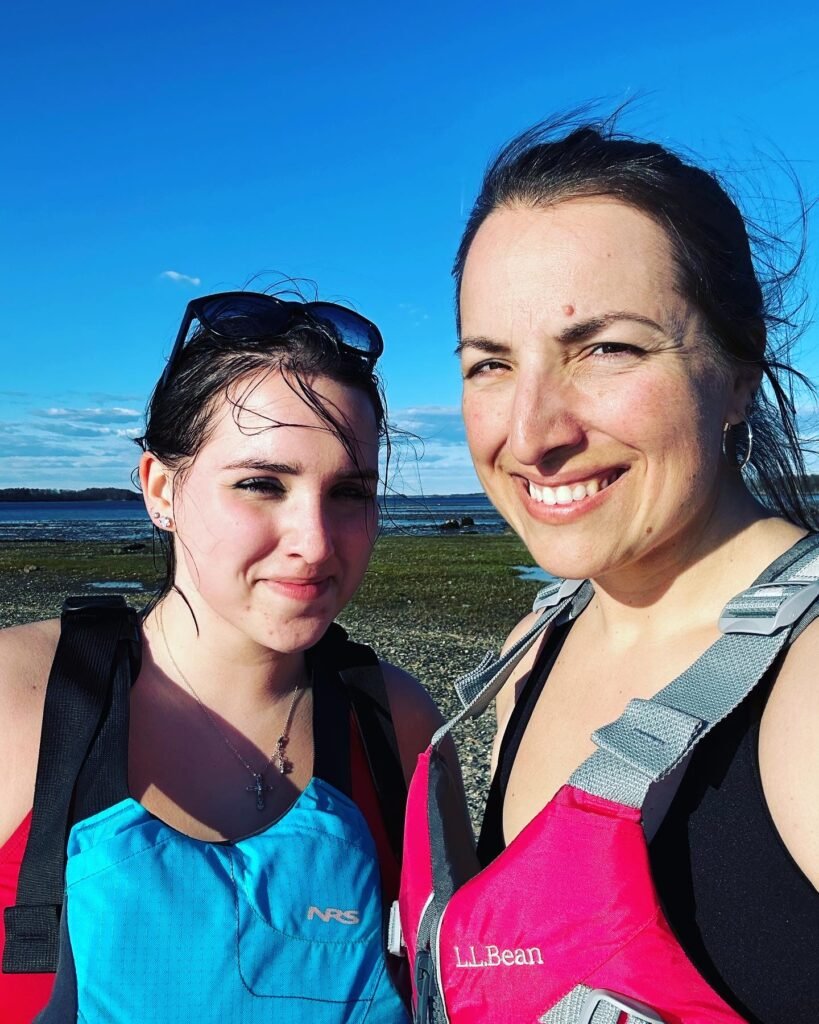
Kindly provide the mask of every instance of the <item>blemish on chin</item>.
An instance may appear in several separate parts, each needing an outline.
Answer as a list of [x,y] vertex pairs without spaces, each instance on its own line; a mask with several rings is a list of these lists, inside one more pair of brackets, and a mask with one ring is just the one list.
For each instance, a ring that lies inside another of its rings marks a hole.
[[649,526],[646,529],[646,535],[651,535],[653,532],[653,527]]
[[567,304],[562,307],[563,309],[563,313],[568,317],[572,317],[575,313],[575,306],[571,304]]

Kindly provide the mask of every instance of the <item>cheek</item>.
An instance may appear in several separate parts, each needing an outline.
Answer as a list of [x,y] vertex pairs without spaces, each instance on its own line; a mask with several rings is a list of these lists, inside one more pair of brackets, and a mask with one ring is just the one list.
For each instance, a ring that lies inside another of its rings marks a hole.
[[717,398],[712,387],[704,383],[699,389],[695,387],[685,390],[677,388],[646,388],[641,399],[641,420],[647,437],[653,437],[658,467],[664,474],[676,474],[690,481],[702,481],[713,476],[719,465],[722,425]]
[[353,590],[358,586],[370,562],[378,527],[377,511],[373,510],[365,514],[362,510],[360,517],[348,522],[335,532],[334,543],[335,550],[341,561],[347,581],[347,590]]
[[206,491],[200,495],[195,492],[185,495],[185,501],[178,524],[178,534],[188,562],[192,560],[200,573],[205,574],[212,568],[251,561],[257,552],[269,549],[275,530],[274,518],[268,505],[239,500],[233,492],[218,492]]
[[462,399],[462,411],[468,445],[473,458],[476,462],[491,458],[493,454],[504,442],[509,431],[511,416],[511,403],[506,396],[498,391],[488,388],[465,390]]

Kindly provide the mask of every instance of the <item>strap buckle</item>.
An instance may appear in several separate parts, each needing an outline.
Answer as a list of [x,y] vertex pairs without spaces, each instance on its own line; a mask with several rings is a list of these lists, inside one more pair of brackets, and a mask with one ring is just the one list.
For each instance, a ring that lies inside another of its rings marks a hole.
[[606,1024],[616,1024],[621,1014],[626,1014],[628,1024],[668,1024],[656,1011],[644,1004],[608,990],[594,989],[587,994],[577,1024],[596,1024],[600,1021]]
[[819,580],[787,580],[780,583],[771,583],[755,585],[733,599],[725,606],[717,624],[723,633],[740,633],[770,636],[779,630],[793,625],[819,597]]
[[403,937],[403,933],[400,915],[399,902],[396,900],[391,903],[388,921],[387,934],[387,949],[390,954],[399,957],[406,957],[407,953]]
[[581,587],[585,581],[584,579],[563,579],[559,584],[555,583],[547,585],[539,591],[533,604],[532,611],[540,612],[556,606],[566,598],[575,594]]

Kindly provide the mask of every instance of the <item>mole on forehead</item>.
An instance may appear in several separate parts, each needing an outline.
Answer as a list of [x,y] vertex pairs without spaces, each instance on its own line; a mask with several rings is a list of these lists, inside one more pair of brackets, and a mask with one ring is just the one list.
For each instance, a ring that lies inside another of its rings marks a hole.
[[572,317],[575,313],[575,306],[571,304],[565,304],[562,308],[564,314],[568,317]]

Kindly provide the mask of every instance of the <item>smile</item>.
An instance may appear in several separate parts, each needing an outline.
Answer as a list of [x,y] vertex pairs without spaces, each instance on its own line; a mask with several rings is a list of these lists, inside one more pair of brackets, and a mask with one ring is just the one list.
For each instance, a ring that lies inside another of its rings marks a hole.
[[546,486],[539,486],[527,480],[529,496],[535,501],[549,506],[560,505],[570,505],[595,495],[604,490],[621,475],[622,470],[608,471],[606,475],[591,477],[585,480],[575,482],[554,487]]

